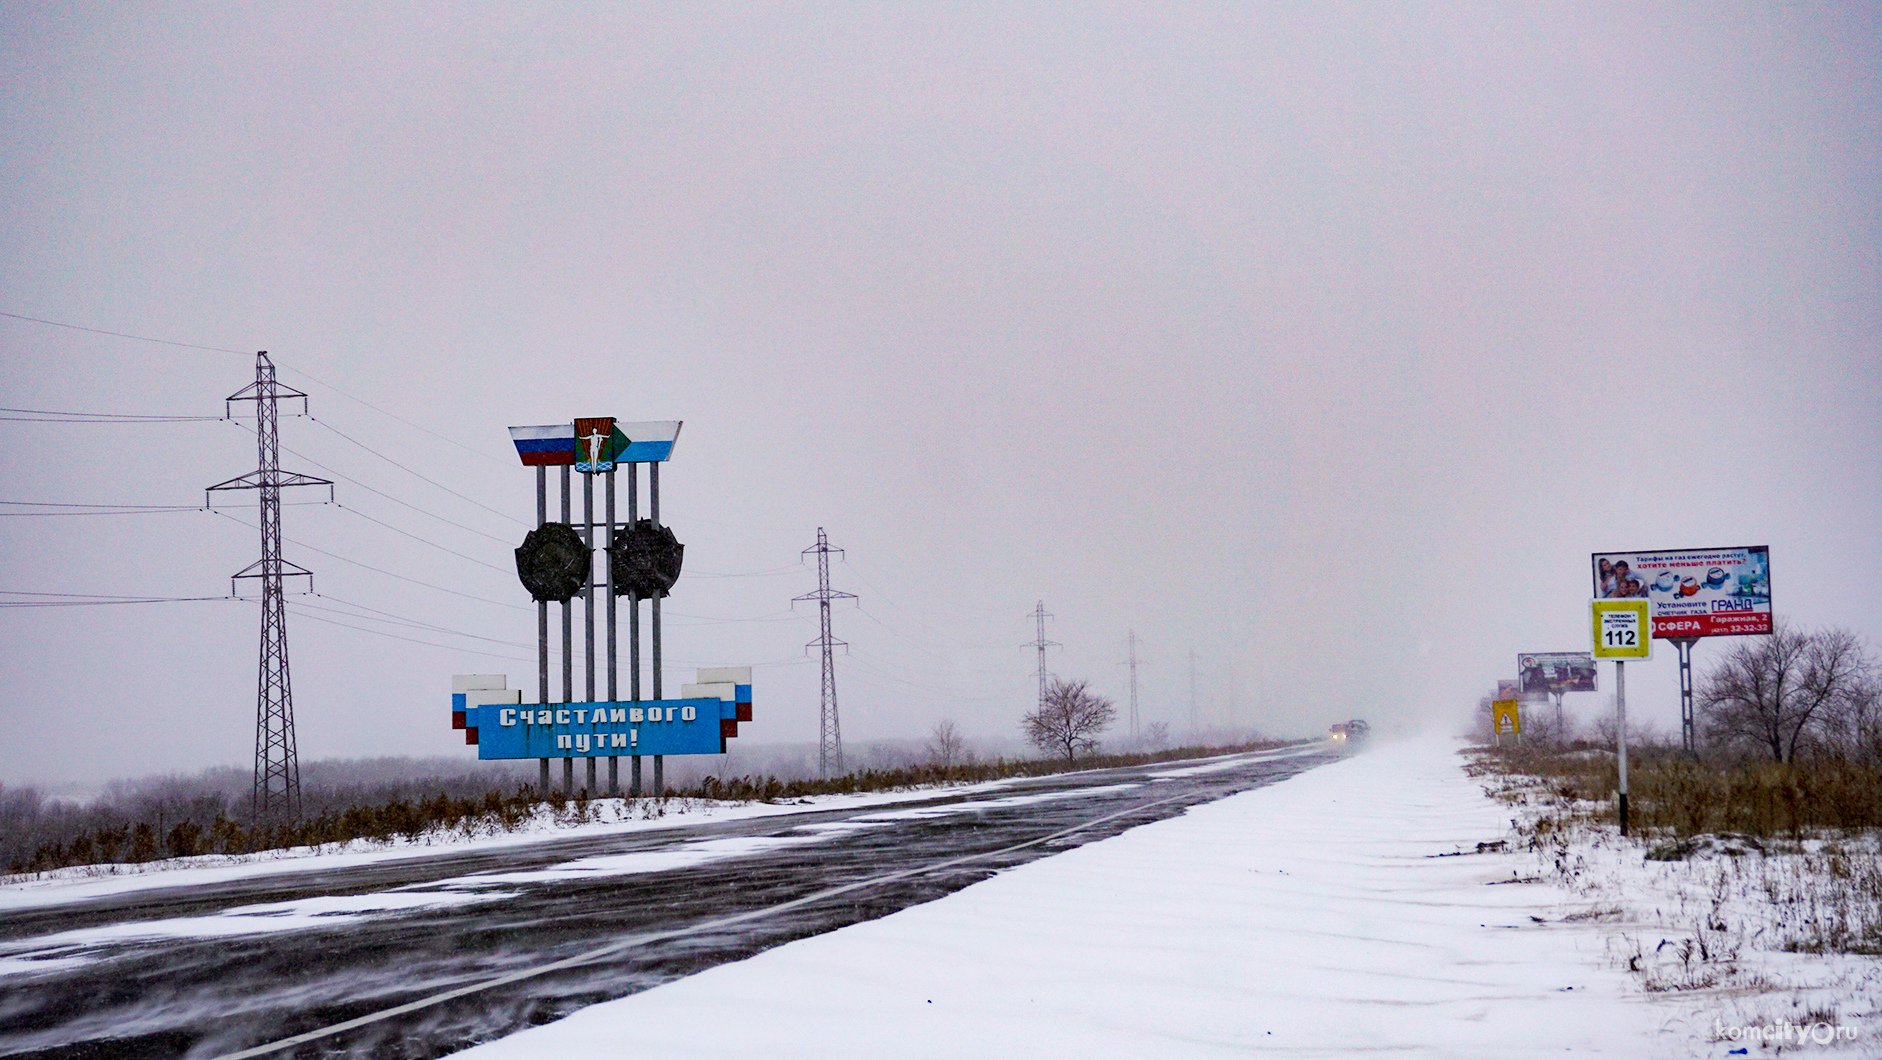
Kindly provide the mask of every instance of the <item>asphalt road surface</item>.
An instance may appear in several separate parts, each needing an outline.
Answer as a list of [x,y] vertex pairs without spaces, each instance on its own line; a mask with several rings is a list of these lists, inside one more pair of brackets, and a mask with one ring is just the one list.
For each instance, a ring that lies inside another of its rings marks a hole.
[[592,836],[401,859],[342,869],[290,871],[192,888],[171,887],[0,914],[0,1055],[52,1058],[227,1057],[303,1034],[309,1039],[254,1056],[432,1058],[781,944],[932,900],[1007,868],[1292,775],[1343,753],[1323,744],[1275,752],[1043,777],[891,804]]

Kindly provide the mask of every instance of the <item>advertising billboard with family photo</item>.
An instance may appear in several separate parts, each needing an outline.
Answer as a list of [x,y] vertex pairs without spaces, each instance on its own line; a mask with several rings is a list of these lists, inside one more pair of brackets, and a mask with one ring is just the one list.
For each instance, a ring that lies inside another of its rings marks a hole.
[[1647,552],[1597,553],[1592,556],[1595,599],[1648,599],[1652,604],[1652,635],[1655,639],[1738,635],[1771,633],[1773,627],[1768,546]]
[[1518,676],[1521,692],[1528,697],[1571,692],[1592,692],[1597,690],[1595,661],[1589,652],[1572,653],[1524,653],[1517,656]]

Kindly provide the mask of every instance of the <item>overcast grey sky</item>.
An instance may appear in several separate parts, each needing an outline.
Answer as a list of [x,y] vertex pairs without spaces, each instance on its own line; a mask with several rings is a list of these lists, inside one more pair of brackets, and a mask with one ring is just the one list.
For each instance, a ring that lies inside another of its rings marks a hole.
[[[0,316],[0,405],[32,409],[216,416],[268,349],[319,421],[283,421],[284,467],[337,478],[340,505],[287,508],[288,557],[318,572],[289,622],[302,757],[469,752],[445,725],[451,674],[500,671],[533,690],[534,615],[509,558],[533,514],[533,474],[517,465],[503,428],[596,415],[686,421],[662,498],[689,565],[669,604],[670,681],[698,665],[757,664],[757,718],[740,740],[815,739],[814,611],[789,601],[816,583],[797,557],[821,525],[848,555],[833,581],[862,599],[837,615],[844,733],[853,740],[916,736],[950,716],[972,737],[1011,737],[1033,694],[1030,609],[1047,604],[1052,668],[1124,700],[1126,635],[1142,637],[1143,716],[1188,729],[1191,651],[1202,722],[1307,734],[1335,719],[1461,717],[1522,651],[1583,649],[1591,551],[1770,544],[1777,609],[1798,622],[1882,634],[1882,341],[1880,17],[1874,4],[822,4],[8,4],[0,13],[0,311],[245,353],[143,343]],[[203,602],[0,610],[0,783],[247,763],[253,742],[256,604]],[[13,504],[0,519],[1,590],[215,597],[258,552],[254,529],[219,514],[55,515]],[[229,422],[76,425],[4,420],[4,501],[186,505],[254,464],[253,436]],[[1677,674],[1669,651],[1630,673],[1630,711],[1675,726]],[[442,628],[374,625],[362,607]]]

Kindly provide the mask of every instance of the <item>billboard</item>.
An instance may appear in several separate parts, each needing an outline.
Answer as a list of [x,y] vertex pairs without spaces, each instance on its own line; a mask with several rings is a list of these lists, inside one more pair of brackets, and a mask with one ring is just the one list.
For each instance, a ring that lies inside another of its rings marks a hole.
[[1597,690],[1595,661],[1589,652],[1560,652],[1556,653],[1522,653],[1517,656],[1518,683],[1523,695],[1543,695],[1570,692],[1592,692]]
[[1653,638],[1687,638],[1771,633],[1773,627],[1768,546],[1593,554],[1591,562],[1595,599],[1644,599],[1652,602]]

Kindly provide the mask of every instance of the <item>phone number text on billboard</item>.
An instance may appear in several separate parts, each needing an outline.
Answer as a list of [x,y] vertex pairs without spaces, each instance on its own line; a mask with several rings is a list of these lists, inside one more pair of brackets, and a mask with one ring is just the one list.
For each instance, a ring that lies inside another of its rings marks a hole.
[[1600,553],[1591,555],[1595,599],[1649,599],[1653,607],[1653,637],[1658,638],[1688,638],[1761,634],[1773,631],[1768,545],[1727,548]]

